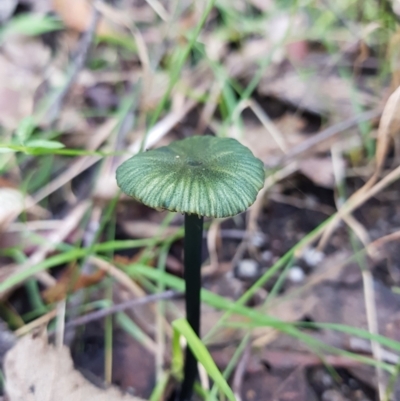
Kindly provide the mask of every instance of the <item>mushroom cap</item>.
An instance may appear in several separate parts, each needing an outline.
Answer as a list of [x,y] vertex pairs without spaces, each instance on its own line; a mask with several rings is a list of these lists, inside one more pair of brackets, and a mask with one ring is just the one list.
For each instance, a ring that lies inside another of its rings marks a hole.
[[211,217],[226,217],[235,215],[247,209],[255,200],[259,191],[264,185],[265,173],[262,161],[255,157],[250,150],[234,139],[208,136],[194,136],[189,138],[173,142],[169,145],[137,154],[120,165],[117,170],[117,183],[124,193],[153,208]]

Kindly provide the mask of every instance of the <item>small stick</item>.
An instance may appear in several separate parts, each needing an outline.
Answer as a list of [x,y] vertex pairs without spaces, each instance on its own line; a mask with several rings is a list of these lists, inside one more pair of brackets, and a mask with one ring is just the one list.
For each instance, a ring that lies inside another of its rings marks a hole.
[[122,312],[132,307],[162,300],[173,299],[178,297],[182,295],[181,293],[170,290],[162,293],[149,295],[141,298],[132,299],[122,303],[100,310],[93,312],[88,313],[73,320],[65,324],[65,329],[69,329],[78,326],[86,324],[93,321],[98,320],[105,317],[115,313]]
[[[364,301],[366,310],[368,330],[372,335],[378,335],[379,331],[377,313],[375,292],[374,289],[374,284],[371,272],[365,269],[361,269],[363,282],[364,294]],[[386,389],[384,375],[381,367],[376,365],[376,371],[378,390],[379,400],[382,401],[385,399],[385,395]],[[381,347],[379,343],[371,339],[371,344],[372,354],[375,360],[379,362],[383,361]]]
[[56,310],[57,317],[56,330],[56,337],[55,341],[57,349],[61,349],[63,347],[64,339],[65,323],[66,305],[66,301],[65,299],[57,303]]
[[283,157],[278,164],[281,165],[285,164],[289,161],[301,156],[305,153],[321,143],[333,138],[337,135],[352,128],[358,124],[362,122],[370,121],[375,118],[380,116],[382,112],[380,109],[374,109],[359,114],[357,115],[325,129],[291,149]]
[[84,67],[88,54],[90,48],[95,36],[96,29],[100,16],[100,14],[96,7],[93,7],[93,12],[91,20],[87,30],[84,34],[79,45],[67,82],[61,91],[57,93],[56,97],[46,112],[46,118],[51,126],[57,118],[60,112],[66,97],[77,78],[79,73]]
[[247,342],[246,346],[242,355],[237,365],[233,379],[232,388],[236,397],[238,401],[242,399],[241,395],[242,391],[242,386],[247,369],[248,362],[251,355],[251,346],[250,342]]

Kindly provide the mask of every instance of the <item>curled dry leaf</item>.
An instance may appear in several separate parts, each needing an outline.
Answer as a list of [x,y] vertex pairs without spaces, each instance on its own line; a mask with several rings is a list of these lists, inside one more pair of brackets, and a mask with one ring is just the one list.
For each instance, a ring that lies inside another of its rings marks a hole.
[[377,141],[376,156],[377,171],[376,174],[377,176],[382,169],[389,149],[390,140],[392,136],[396,147],[396,156],[399,157],[400,143],[400,85],[390,96],[387,101],[383,110],[379,126]]
[[92,274],[86,275],[82,275],[79,273],[77,265],[74,264],[69,267],[62,275],[54,286],[50,287],[43,291],[42,295],[44,299],[47,303],[51,303],[60,301],[66,297],[68,293],[97,284],[103,279],[105,275],[105,271],[99,270]]
[[48,343],[46,335],[43,331],[40,335],[28,335],[22,338],[5,356],[4,369],[6,380],[6,392],[9,401],[111,401],[144,401],[136,397],[126,394],[122,394],[117,388],[113,387],[104,390],[96,387],[90,383],[75,369],[67,347],[57,349]]

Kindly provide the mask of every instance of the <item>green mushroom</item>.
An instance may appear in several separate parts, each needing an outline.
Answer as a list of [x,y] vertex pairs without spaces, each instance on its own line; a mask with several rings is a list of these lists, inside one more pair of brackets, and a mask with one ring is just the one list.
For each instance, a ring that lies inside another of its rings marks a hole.
[[[255,157],[250,150],[234,139],[208,136],[196,136],[174,142],[169,145],[137,154],[119,166],[117,170],[117,183],[124,193],[153,208],[179,212],[185,214],[184,268],[186,311],[187,319],[195,333],[199,336],[200,324],[201,260],[203,217],[223,218],[235,215],[246,210],[255,200],[264,183],[265,173],[262,161]],[[194,385],[197,375],[197,361],[188,346],[186,353],[183,384],[179,396],[179,401],[187,401],[191,399]]]

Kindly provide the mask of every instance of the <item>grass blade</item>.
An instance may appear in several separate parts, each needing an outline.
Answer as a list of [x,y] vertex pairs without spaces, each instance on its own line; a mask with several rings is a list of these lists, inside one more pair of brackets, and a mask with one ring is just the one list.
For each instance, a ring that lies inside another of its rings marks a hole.
[[196,335],[193,330],[185,319],[178,319],[172,323],[174,330],[175,330],[185,337],[189,346],[196,358],[203,366],[208,374],[230,401],[236,401],[235,397],[231,389],[216,365],[206,347]]

